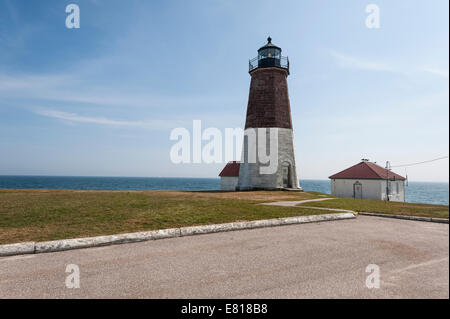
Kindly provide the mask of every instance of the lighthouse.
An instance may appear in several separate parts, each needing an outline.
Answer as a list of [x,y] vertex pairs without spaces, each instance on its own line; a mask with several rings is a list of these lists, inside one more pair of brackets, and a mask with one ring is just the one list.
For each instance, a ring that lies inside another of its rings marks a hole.
[[289,98],[287,80],[289,73],[289,59],[281,55],[282,49],[272,43],[272,39],[269,37],[266,44],[259,49],[257,57],[249,61],[249,72],[251,79],[245,126],[242,156],[240,164],[236,190],[278,190],[282,189],[301,190],[298,179],[293,140],[293,131]]

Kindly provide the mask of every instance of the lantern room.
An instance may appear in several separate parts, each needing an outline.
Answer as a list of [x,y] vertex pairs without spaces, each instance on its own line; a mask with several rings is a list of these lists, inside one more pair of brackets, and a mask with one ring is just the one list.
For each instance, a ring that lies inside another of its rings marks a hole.
[[265,45],[258,49],[258,56],[253,59],[249,61],[249,73],[258,68],[277,67],[285,69],[289,72],[289,61],[287,57],[283,57],[281,54],[282,51],[281,48],[273,44],[270,36],[267,40],[268,41]]

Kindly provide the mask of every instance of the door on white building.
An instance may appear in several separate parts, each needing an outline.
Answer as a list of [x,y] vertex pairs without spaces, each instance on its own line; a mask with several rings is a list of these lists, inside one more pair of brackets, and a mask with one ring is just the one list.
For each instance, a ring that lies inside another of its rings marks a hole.
[[357,199],[362,199],[362,184],[359,182],[355,182],[353,185],[354,198]]
[[291,188],[292,186],[290,182],[290,164],[288,163],[283,163],[282,168],[282,173],[283,187],[286,188]]

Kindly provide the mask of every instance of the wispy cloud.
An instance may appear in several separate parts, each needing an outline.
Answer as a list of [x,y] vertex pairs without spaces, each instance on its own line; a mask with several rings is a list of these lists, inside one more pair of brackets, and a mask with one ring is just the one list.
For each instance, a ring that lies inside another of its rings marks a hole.
[[186,123],[182,123],[181,121],[155,120],[143,121],[132,121],[111,119],[103,117],[94,117],[79,115],[75,113],[64,112],[55,110],[36,110],[35,113],[42,116],[58,119],[70,122],[84,123],[102,125],[122,127],[132,127],[145,128],[155,130],[165,130],[180,126]]
[[51,89],[57,89],[63,85],[73,85],[72,79],[68,76],[62,75],[15,75],[17,76],[0,75],[0,90],[3,95],[8,93],[19,92],[23,95],[25,89],[33,95],[37,92],[44,90]]
[[449,78],[449,71],[448,69],[432,68],[426,68],[422,70],[429,73],[430,73],[447,78]]
[[335,51],[331,51],[330,53],[340,67],[351,69],[377,71],[392,72],[396,72],[396,70],[390,66],[385,64],[368,60],[360,57],[352,56],[341,53]]
[[208,107],[212,105],[238,103],[234,97],[229,96],[187,95],[180,96],[176,95],[171,96],[154,94],[135,90],[131,91],[124,90],[116,87],[107,87],[100,85],[87,85],[83,83],[82,79],[65,74],[33,75],[24,75],[8,76],[0,74],[0,88],[1,98],[26,99],[34,99],[46,101],[52,101],[78,104],[87,104],[110,107],[115,106],[120,107],[161,108],[193,108]]
[[448,69],[440,68],[422,67],[415,67],[395,66],[392,64],[382,63],[378,61],[370,60],[366,58],[359,57],[341,53],[335,51],[331,51],[330,54],[333,58],[339,67],[348,69],[361,70],[384,72],[388,72],[406,75],[410,75],[424,72],[443,77],[449,78],[449,73]]

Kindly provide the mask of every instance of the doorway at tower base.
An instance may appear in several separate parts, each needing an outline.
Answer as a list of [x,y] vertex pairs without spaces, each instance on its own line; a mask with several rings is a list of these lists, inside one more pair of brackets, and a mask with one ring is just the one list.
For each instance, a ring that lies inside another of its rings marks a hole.
[[239,170],[239,176],[238,183],[236,187],[236,191],[257,190],[296,190],[301,191],[296,166],[292,129],[284,128],[249,128],[245,130],[242,157]]

